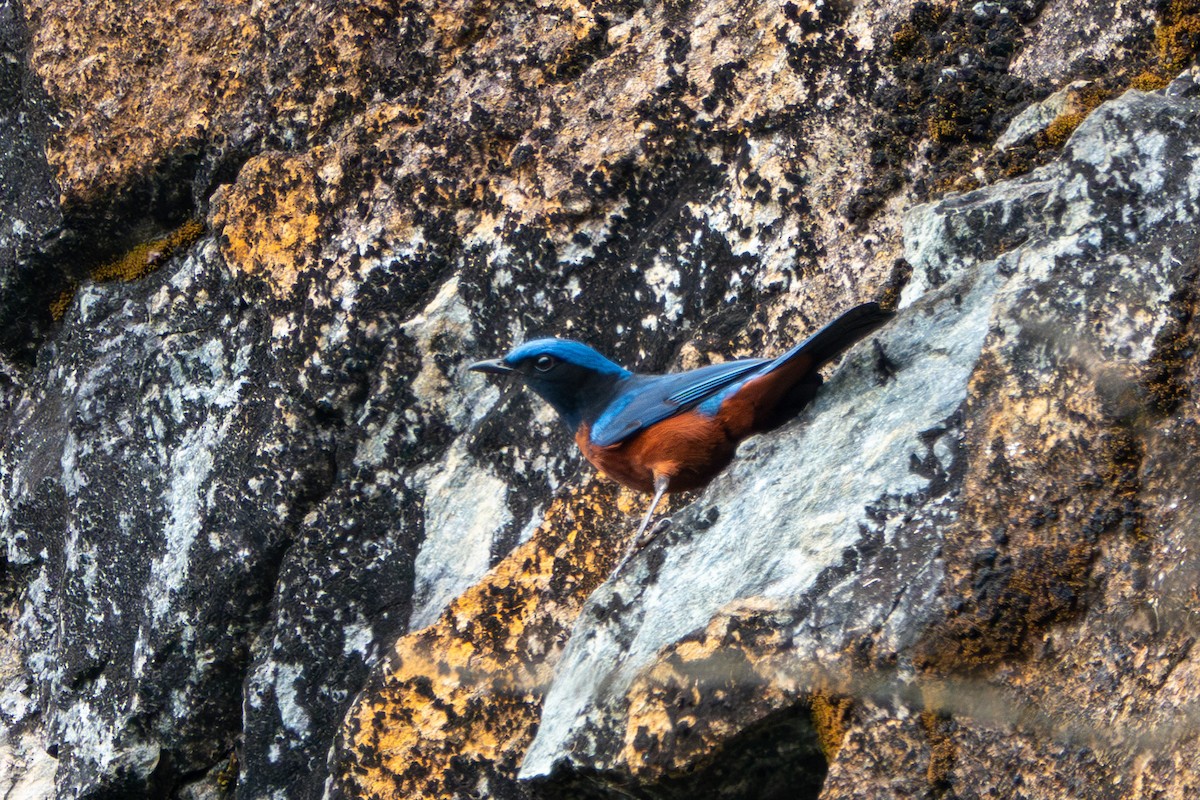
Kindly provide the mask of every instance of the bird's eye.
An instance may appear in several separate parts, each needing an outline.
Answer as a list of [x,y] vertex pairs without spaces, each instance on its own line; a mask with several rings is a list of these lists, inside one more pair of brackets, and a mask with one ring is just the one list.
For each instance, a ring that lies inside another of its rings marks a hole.
[[536,360],[534,364],[535,369],[540,372],[547,372],[555,366],[556,362],[554,358],[547,355],[543,355]]

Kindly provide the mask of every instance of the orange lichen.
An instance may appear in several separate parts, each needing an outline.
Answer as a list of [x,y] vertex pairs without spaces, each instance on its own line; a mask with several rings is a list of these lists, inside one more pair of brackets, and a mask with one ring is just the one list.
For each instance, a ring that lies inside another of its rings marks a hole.
[[1163,72],[1170,74],[1178,73],[1192,61],[1200,50],[1200,0],[1174,0],[1167,7],[1156,30],[1155,38],[1156,52]]
[[954,119],[943,117],[931,117],[927,123],[927,127],[930,138],[936,142],[941,142],[954,139],[958,130],[958,126]]
[[195,242],[204,231],[204,225],[196,219],[188,221],[164,237],[137,245],[119,258],[105,263],[91,270],[88,276],[94,281],[100,282],[116,280],[123,281],[131,281],[142,277],[158,268],[173,254]]
[[[1141,72],[1129,81],[1128,87],[1142,91],[1156,91],[1166,87],[1174,77],[1195,59],[1200,50],[1200,0],[1174,0],[1162,11],[1156,30],[1153,56],[1154,66]],[[1090,85],[1070,108],[1051,122],[1040,138],[1040,145],[1055,148],[1061,147],[1084,119],[1103,102],[1119,92],[1117,85],[1105,90],[1098,83]]]
[[554,502],[539,530],[478,583],[453,602],[436,624],[400,639],[346,718],[336,776],[349,796],[458,797],[456,787],[491,780],[511,780],[539,722],[542,697],[567,638],[567,634],[584,601],[614,566],[626,539],[612,531],[628,531],[628,519],[617,510],[613,484],[598,478]]
[[853,702],[850,698],[817,693],[810,698],[810,711],[812,722],[817,734],[820,747],[827,761],[832,762],[839,752],[848,729]]
[[926,777],[932,797],[940,797],[947,793],[950,787],[950,773],[955,763],[957,755],[957,748],[950,734],[953,723],[947,716],[931,711],[926,711],[921,713],[919,718],[923,729],[927,735],[930,749],[930,760],[927,768]]
[[811,756],[823,761],[839,749],[849,725],[851,702],[840,689],[834,689],[819,664],[798,663],[787,628],[791,620],[790,612],[774,598],[740,598],[713,617],[705,627],[662,649],[655,660],[636,677],[626,693],[627,710],[621,760],[640,781],[672,780],[695,775],[713,764],[714,755],[723,753],[725,758],[775,724],[793,725],[795,731],[811,734]]
[[321,217],[319,210],[323,198],[318,196],[319,173],[324,166],[331,177],[340,174],[340,167],[335,157],[331,163],[325,164],[326,150],[318,147],[298,156],[269,153],[252,158],[243,168],[239,180],[214,202],[212,217],[213,230],[219,233],[223,258],[233,271],[263,278],[278,297],[287,296],[300,275],[316,266],[319,260]]
[[62,290],[58,296],[50,305],[50,312],[52,319],[56,322],[61,320],[65,314],[78,288],[78,283],[72,280],[68,282],[67,287]]

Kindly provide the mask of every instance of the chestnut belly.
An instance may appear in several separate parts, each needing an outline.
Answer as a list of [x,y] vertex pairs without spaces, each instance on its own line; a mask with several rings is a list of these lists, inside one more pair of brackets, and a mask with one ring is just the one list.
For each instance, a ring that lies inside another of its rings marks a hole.
[[645,492],[653,492],[655,473],[669,475],[668,491],[683,491],[704,486],[732,460],[737,444],[720,420],[693,410],[669,418],[653,425],[614,445],[602,447],[590,443],[589,428],[585,425],[577,432],[576,441],[585,457],[605,475],[628,487]]

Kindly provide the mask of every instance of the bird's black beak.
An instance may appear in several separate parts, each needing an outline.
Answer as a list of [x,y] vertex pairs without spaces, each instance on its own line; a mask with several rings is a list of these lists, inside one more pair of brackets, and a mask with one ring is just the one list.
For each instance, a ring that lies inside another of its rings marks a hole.
[[494,359],[477,362],[467,368],[471,371],[505,375],[515,372],[512,368],[506,365],[500,359]]

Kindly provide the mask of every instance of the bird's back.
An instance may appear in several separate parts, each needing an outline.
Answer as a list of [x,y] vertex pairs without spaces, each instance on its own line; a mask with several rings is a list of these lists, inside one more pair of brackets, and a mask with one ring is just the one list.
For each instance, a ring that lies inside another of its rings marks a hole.
[[657,375],[633,375],[618,386],[615,395],[592,423],[590,429],[590,442],[602,447],[616,444],[643,429],[696,406],[714,393],[769,363],[768,359],[744,359],[712,365],[686,372]]
[[[727,413],[739,415],[736,428],[743,435],[773,427],[800,409],[777,409],[779,402],[790,399],[793,405],[801,405],[808,400],[819,381],[816,370],[884,323],[892,314],[881,309],[877,303],[866,303],[851,309],[776,359],[744,359],[712,365],[688,372],[660,375],[632,375],[617,386],[615,394],[589,426],[589,442],[596,447],[610,447],[654,425],[693,409],[704,416],[715,417]],[[788,390],[807,380],[800,392],[789,398]],[[728,403],[733,403],[727,411],[721,411]],[[733,401],[741,394],[741,402]]]

